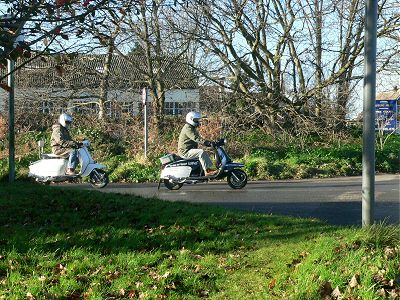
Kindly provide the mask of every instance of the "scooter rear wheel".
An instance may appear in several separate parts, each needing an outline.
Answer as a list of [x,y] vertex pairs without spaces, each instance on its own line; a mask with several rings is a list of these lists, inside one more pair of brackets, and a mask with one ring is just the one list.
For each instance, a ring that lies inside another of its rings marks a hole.
[[103,170],[101,169],[95,169],[90,173],[89,178],[90,176],[90,184],[95,188],[102,188],[106,186],[109,182],[108,174]]
[[236,189],[242,189],[247,183],[247,174],[243,171],[239,169],[234,169],[228,174],[227,179],[228,184],[231,188]]
[[183,183],[175,183],[171,182],[167,179],[164,179],[164,185],[170,190],[176,190],[180,189],[183,185]]

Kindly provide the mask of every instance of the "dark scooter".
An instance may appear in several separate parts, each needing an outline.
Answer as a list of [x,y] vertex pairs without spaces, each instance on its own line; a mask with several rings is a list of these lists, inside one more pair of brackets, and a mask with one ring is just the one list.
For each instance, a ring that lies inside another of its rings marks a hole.
[[178,190],[185,184],[194,184],[203,182],[207,182],[210,180],[219,180],[226,177],[229,186],[234,189],[242,189],[247,183],[247,174],[242,170],[244,164],[232,162],[232,160],[226,152],[224,148],[226,141],[225,139],[220,139],[212,144],[215,154],[216,165],[218,168],[218,173],[212,176],[206,176],[198,158],[188,159],[181,158],[175,154],[168,154],[160,158],[162,164],[162,168],[158,188],[159,189],[162,181],[169,190]]

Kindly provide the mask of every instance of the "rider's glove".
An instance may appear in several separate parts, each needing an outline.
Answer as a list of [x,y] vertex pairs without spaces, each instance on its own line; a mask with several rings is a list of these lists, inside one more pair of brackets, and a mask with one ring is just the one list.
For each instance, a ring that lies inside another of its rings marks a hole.
[[76,148],[80,148],[83,147],[83,143],[81,142],[76,142]]
[[212,146],[212,142],[207,140],[205,142],[204,140],[204,145],[207,147],[211,147]]

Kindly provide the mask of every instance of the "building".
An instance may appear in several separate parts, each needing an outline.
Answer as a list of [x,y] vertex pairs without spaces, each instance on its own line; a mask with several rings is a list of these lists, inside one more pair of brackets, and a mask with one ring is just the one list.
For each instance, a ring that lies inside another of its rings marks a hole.
[[[58,113],[62,111],[89,112],[97,112],[101,80],[105,66],[105,55],[89,55],[77,54],[42,56],[30,62],[19,59],[16,64],[18,69],[15,73],[15,97],[16,109],[27,110],[38,110],[44,113]],[[113,54],[109,68],[110,74],[108,81],[108,93],[106,106],[107,114],[111,117],[117,117],[123,113],[137,114],[141,111],[142,99],[142,90],[146,85],[146,76],[148,72],[143,57],[136,55],[124,57]],[[171,59],[163,59],[161,70],[156,70],[157,74],[164,82],[166,91],[165,100],[165,115],[179,115],[199,108],[199,90],[196,78],[188,67],[182,61]],[[7,92],[1,89],[0,94],[0,112],[6,110]],[[4,76],[7,70],[1,69],[0,74]],[[151,103],[152,99],[148,93],[147,102]]]

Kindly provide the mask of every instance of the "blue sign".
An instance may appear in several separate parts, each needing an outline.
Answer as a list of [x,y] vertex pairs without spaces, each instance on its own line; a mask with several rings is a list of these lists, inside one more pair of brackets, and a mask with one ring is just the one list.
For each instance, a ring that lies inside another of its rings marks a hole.
[[376,100],[376,115],[375,126],[376,130],[393,131],[397,130],[397,100]]

